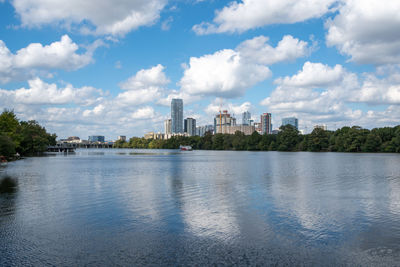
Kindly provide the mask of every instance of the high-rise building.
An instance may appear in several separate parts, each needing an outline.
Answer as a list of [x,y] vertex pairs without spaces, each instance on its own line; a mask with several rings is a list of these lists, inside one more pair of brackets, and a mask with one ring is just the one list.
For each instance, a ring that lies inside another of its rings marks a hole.
[[196,120],[192,118],[188,118],[184,120],[184,132],[186,133],[190,136],[195,136],[196,134]]
[[272,117],[271,113],[263,113],[261,116],[261,133],[264,134],[270,134],[272,133],[272,129],[271,118]]
[[242,125],[251,125],[251,113],[248,111],[244,111],[246,112],[242,113]]
[[182,133],[184,132],[183,125],[183,100],[181,99],[172,99],[171,104],[171,132],[174,133]]
[[225,134],[229,132],[228,127],[237,125],[236,124],[236,119],[229,114],[227,110],[224,110],[223,112],[216,115],[214,119],[214,129],[215,133],[221,133]]
[[200,136],[204,136],[206,132],[211,132],[212,135],[214,131],[214,126],[212,125],[204,125],[206,126],[202,126],[196,127],[196,135]]
[[171,130],[171,123],[172,125],[171,119],[168,119],[164,121],[164,124],[165,134],[167,134],[167,135],[172,133]]
[[100,142],[104,143],[105,141],[105,137],[103,136],[89,136],[88,139],[89,142]]
[[282,126],[289,125],[291,125],[297,129],[298,129],[298,119],[294,117],[289,117],[287,118],[283,118],[282,121]]

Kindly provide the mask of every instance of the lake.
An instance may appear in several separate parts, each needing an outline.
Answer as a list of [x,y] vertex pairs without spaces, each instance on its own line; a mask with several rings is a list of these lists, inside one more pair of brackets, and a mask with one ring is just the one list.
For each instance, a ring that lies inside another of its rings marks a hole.
[[34,157],[10,163],[0,170],[0,177],[7,175],[17,180],[17,192],[0,195],[0,266],[43,265],[71,266],[148,265],[180,266],[193,265],[305,265],[398,266],[400,262],[400,154],[369,154],[335,153],[202,151],[109,149],[78,149],[75,154],[61,154],[42,157]]

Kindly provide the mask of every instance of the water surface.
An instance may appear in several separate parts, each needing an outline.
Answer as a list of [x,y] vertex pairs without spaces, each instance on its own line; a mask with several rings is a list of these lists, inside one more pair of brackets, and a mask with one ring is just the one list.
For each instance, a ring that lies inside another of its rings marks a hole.
[[19,265],[125,265],[165,265],[170,266],[193,265],[307,265],[396,266],[400,261],[400,154],[307,153],[198,151],[182,152],[174,150],[81,149],[74,154],[29,158],[11,163],[0,171],[0,176],[9,175],[18,181],[17,192],[10,194],[0,194],[0,266]]

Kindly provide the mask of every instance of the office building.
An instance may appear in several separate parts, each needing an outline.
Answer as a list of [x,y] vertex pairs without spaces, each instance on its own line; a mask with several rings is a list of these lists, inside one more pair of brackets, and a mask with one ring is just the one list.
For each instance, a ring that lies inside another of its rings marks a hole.
[[149,132],[144,135],[144,139],[151,139],[160,140],[165,139],[165,135],[162,133]]
[[121,141],[125,142],[126,140],[126,136],[118,136],[118,140]]
[[206,132],[210,132],[212,135],[214,132],[214,126],[212,125],[204,125],[206,126],[202,126],[196,127],[196,134],[197,136],[201,136],[201,137],[205,135]]
[[181,99],[172,99],[171,104],[171,132],[174,133],[182,133],[184,132],[183,125],[183,100]]
[[236,119],[232,117],[231,116],[226,109],[223,112],[216,115],[214,119],[214,129],[215,133],[221,133],[225,134],[229,132],[228,127],[237,125],[236,124]]
[[272,117],[271,113],[264,113],[260,116],[261,118],[261,134],[271,134],[272,130],[272,126],[271,121]]
[[251,125],[251,113],[247,111],[243,113],[242,114],[242,125]]
[[100,142],[104,143],[105,141],[105,137],[103,136],[95,135],[93,136],[89,136],[88,139],[89,142]]
[[294,117],[289,117],[287,118],[283,118],[282,121],[282,126],[289,125],[291,125],[297,129],[298,129],[298,119]]
[[171,129],[172,127],[172,120],[170,119],[168,119],[164,121],[164,133],[167,135],[172,133]]
[[196,120],[192,118],[188,118],[184,120],[184,132],[186,133],[190,136],[195,136],[196,134]]
[[255,130],[255,126],[245,125],[234,125],[236,126],[231,126],[227,127],[226,132],[228,134],[235,134],[236,132],[240,132],[244,134],[245,135],[251,135]]

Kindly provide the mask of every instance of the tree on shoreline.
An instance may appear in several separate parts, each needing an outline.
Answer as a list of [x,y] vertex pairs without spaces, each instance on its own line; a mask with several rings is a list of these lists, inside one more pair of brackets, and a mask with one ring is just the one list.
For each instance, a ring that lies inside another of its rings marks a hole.
[[345,126],[335,131],[326,131],[322,129],[314,129],[312,133],[303,135],[299,133],[297,129],[290,125],[287,125],[280,128],[279,134],[267,134],[261,135],[256,132],[247,136],[240,132],[231,135],[227,134],[216,134],[206,133],[203,137],[195,136],[187,137],[179,136],[173,137],[167,140],[156,140],[134,137],[124,144],[116,143],[113,147],[142,148],[171,149],[177,149],[181,145],[189,145],[198,150],[221,150],[282,151],[345,152],[400,152],[400,125],[395,127],[374,128],[373,130],[364,129],[358,126],[349,127]]
[[38,124],[36,121],[19,121],[14,112],[9,110],[4,110],[0,115],[0,155],[2,155],[10,158],[17,152],[23,156],[27,156],[46,151],[48,145],[56,145],[56,135],[47,133],[46,129]]

